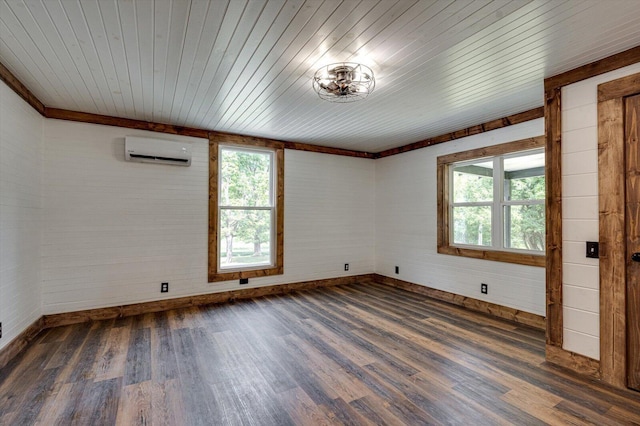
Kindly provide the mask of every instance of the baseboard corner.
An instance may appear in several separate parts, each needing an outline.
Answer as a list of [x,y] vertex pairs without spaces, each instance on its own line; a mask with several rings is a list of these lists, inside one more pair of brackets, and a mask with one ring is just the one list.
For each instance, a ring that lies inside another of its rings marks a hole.
[[0,349],[0,368],[4,367],[14,358],[21,353],[24,348],[44,329],[44,317],[41,316],[7,344],[4,348]]
[[550,363],[583,375],[589,376],[596,379],[601,379],[600,361],[599,361],[577,353],[569,351],[557,346],[547,344],[545,352],[546,354],[546,362]]

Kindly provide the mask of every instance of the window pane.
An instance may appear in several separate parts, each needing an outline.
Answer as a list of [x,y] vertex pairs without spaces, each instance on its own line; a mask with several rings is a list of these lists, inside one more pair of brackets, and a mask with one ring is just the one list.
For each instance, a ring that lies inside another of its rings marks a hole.
[[472,206],[468,207],[453,207],[453,240],[454,244],[463,244],[485,246],[491,246],[491,206]]
[[505,176],[504,188],[505,200],[533,200],[545,198],[545,162],[544,153],[536,153],[507,158],[504,161],[504,178]]
[[268,207],[272,205],[271,188],[271,178],[272,156],[270,152],[246,152],[229,149],[221,149],[220,189],[220,206],[241,206],[246,207],[253,206]]
[[531,205],[521,205],[505,206],[505,210],[504,214],[505,220],[505,248],[545,251],[545,204],[533,204]]
[[220,241],[219,262],[220,268],[237,268],[258,265],[271,265],[271,238],[272,210],[261,210],[221,209],[220,214]]
[[453,171],[453,202],[457,203],[462,202],[481,202],[493,200],[493,161],[482,160],[484,161],[473,164],[455,165]]

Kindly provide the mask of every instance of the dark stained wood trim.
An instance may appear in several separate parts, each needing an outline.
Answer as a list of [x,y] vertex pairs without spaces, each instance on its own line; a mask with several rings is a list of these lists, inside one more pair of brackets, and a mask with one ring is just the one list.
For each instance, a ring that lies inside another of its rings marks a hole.
[[242,289],[199,295],[163,300],[79,311],[43,316],[43,328],[47,328],[92,321],[132,316],[142,314],[196,306],[233,302],[238,300],[291,293],[292,292],[313,289],[324,287],[359,283],[373,278],[372,274],[357,275],[301,282]]
[[285,208],[284,197],[285,193],[284,182],[285,165],[284,150],[282,149],[276,150],[277,180],[276,184],[277,188],[276,195],[276,261],[277,276],[284,274],[284,224]]
[[[210,137],[216,140],[243,145],[282,147],[286,149],[296,150],[319,153],[346,156],[361,158],[373,159],[376,154],[365,152],[338,148],[334,148],[308,144],[295,142],[276,140],[264,138],[241,135],[229,133],[212,131]],[[264,145],[266,141],[268,144]]]
[[585,65],[558,75],[545,79],[545,92],[571,84],[602,74],[640,62],[640,45],[636,47]]
[[[570,352],[561,349],[563,344],[562,267],[562,203],[561,156],[562,158],[561,87],[568,85],[630,65],[640,62],[640,45],[628,50],[555,76],[545,79],[545,123],[547,143],[546,151],[547,165],[547,213],[546,217],[547,231],[547,266],[546,270],[547,304],[547,345],[556,347],[557,351]],[[604,371],[603,376],[606,381],[611,367],[605,361],[601,361]],[[556,363],[560,363],[569,358],[556,355]],[[601,331],[600,339],[607,339],[607,334]],[[600,315],[601,321],[607,317],[601,309]],[[598,97],[609,96],[598,93]]]
[[546,345],[546,361],[555,364],[573,371],[582,374],[598,379],[601,379],[600,366],[600,362],[582,355],[569,351],[564,350],[558,346],[550,345]]
[[[625,293],[626,315],[625,323],[626,333],[625,339],[626,353],[626,386],[640,392],[640,265],[632,260],[633,253],[640,252],[640,93],[624,98],[624,139],[623,144],[625,151],[625,217],[626,229],[625,235],[626,255],[624,249],[619,251],[627,259],[626,268]],[[615,300],[620,302],[620,296]],[[636,76],[640,77],[640,73]]]
[[285,147],[287,149],[311,152],[335,155],[347,156],[359,158],[372,159],[376,159],[376,154],[368,152],[360,151],[349,150],[345,149],[321,146],[302,143],[284,141]]
[[[493,261],[510,263],[538,267],[545,267],[546,260],[544,255],[521,254],[522,253],[511,252],[496,250],[483,250],[457,247],[446,245],[438,246],[437,252],[441,254],[451,255],[479,259]],[[448,221],[446,225],[448,228]]]
[[234,144],[236,145],[260,147],[266,148],[279,149],[285,148],[285,143],[282,141],[264,138],[226,133],[211,131],[208,137],[210,141],[218,143]]
[[2,368],[25,348],[36,336],[44,327],[43,317],[40,317],[33,323],[11,341],[10,343],[0,350],[0,369]]
[[608,100],[598,104],[598,148],[599,204],[599,232],[600,252],[599,256],[600,290],[600,355],[603,380],[622,388],[626,382],[626,358],[625,335],[626,331],[625,282],[625,248],[624,243],[625,229],[625,212],[624,145],[618,142],[624,140],[623,103],[622,98]]
[[598,175],[599,187],[600,297],[600,359],[602,378],[607,383],[624,388],[627,381],[626,288],[626,237],[625,156],[624,97],[640,94],[640,72],[633,75],[598,85]]
[[21,82],[0,62],[0,80],[6,83],[9,88],[11,89],[43,116],[45,115],[45,105]]
[[494,130],[532,120],[544,117],[544,111],[543,106],[530,110],[491,121],[464,129],[434,137],[399,147],[386,150],[375,154],[375,158],[382,158],[407,152],[450,141]]
[[598,102],[600,103],[608,100],[630,96],[640,93],[640,73],[636,73],[625,77],[601,84],[598,87]]
[[[253,278],[284,274],[284,170],[285,164],[283,142],[260,138],[225,134],[217,132],[211,132],[209,139],[209,226],[208,249],[208,282],[214,282],[234,280],[242,278]],[[219,145],[224,143],[273,149],[275,153],[276,167],[276,226],[275,265],[269,268],[224,272],[218,272],[218,177],[218,153]]]
[[376,159],[398,154],[457,139],[489,131],[543,117],[543,107],[541,107],[460,130],[400,147],[376,153],[321,146],[288,141],[283,141],[193,128],[95,114],[45,107],[43,116],[50,118],[136,129],[187,136],[206,138],[210,135],[216,139],[225,139],[234,143],[249,145],[261,141],[269,141],[275,145],[280,144],[286,149],[370,159]]
[[434,299],[446,302],[463,307],[470,310],[480,312],[530,326],[541,330],[545,330],[545,317],[511,308],[441,290],[377,274],[373,274],[373,281],[382,284],[427,296]]
[[448,247],[449,243],[450,229],[449,225],[450,221],[449,213],[449,198],[450,190],[448,174],[448,167],[446,163],[437,160],[437,184],[437,227],[436,231],[437,243],[437,249],[440,253],[441,248]]
[[441,156],[437,158],[437,207],[438,211],[437,228],[437,253],[518,264],[531,266],[544,267],[546,263],[545,256],[496,250],[486,250],[456,247],[449,244],[449,203],[448,196],[449,192],[448,165],[455,162],[478,158],[488,157],[532,149],[545,147],[545,136],[540,136],[521,140]]
[[217,274],[218,262],[217,252],[218,248],[217,244],[218,238],[218,210],[217,206],[218,200],[218,142],[212,137],[210,137],[209,144],[209,195],[208,212],[209,216],[208,229],[208,280],[210,283]]
[[103,125],[144,130],[163,133],[204,138],[208,138],[208,131],[206,130],[145,121],[94,114],[75,111],[46,107],[44,115],[48,118],[72,121]]
[[[361,158],[373,159],[375,154],[359,151],[326,147],[294,142],[281,141],[277,140],[212,131],[196,128],[186,127],[160,123],[101,115],[61,109],[45,107],[43,115],[48,118],[128,128],[193,137],[206,138],[224,139],[238,144],[260,146],[279,146],[288,149]],[[261,145],[265,141],[269,141],[269,145]]]
[[472,159],[501,155],[508,153],[536,149],[545,147],[545,136],[538,136],[519,140],[485,147],[444,155],[437,158],[438,165],[443,164],[449,164],[455,162],[464,161]]
[[547,330],[546,335],[547,345],[562,347],[563,341],[562,267],[562,188],[561,175],[562,171],[561,138],[561,92],[560,87],[546,92],[545,123],[546,145],[545,153],[546,161],[546,241],[547,248],[546,257],[546,304]]

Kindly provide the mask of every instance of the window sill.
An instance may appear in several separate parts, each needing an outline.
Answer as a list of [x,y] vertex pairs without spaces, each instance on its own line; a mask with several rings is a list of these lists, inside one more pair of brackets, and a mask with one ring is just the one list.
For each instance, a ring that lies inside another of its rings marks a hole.
[[544,255],[525,254],[513,252],[490,250],[473,249],[449,246],[438,247],[438,253],[443,254],[487,260],[539,267],[546,267],[546,256]]
[[235,270],[227,272],[220,272],[213,274],[209,274],[208,279],[209,283],[236,280],[244,278],[253,278],[277,275],[283,275],[283,266],[275,267],[270,267],[258,269],[253,269]]

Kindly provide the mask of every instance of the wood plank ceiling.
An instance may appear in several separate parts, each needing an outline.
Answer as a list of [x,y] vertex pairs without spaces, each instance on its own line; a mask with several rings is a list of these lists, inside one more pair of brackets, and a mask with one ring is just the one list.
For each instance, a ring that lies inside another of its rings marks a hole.
[[[640,44],[640,0],[433,0],[324,0],[0,0],[0,61],[47,106],[93,113],[372,152],[378,152],[543,105],[543,79]],[[311,88],[311,78],[318,67],[338,61],[359,61],[371,67],[376,75],[376,90],[365,100],[348,104],[332,104],[318,98]]]

